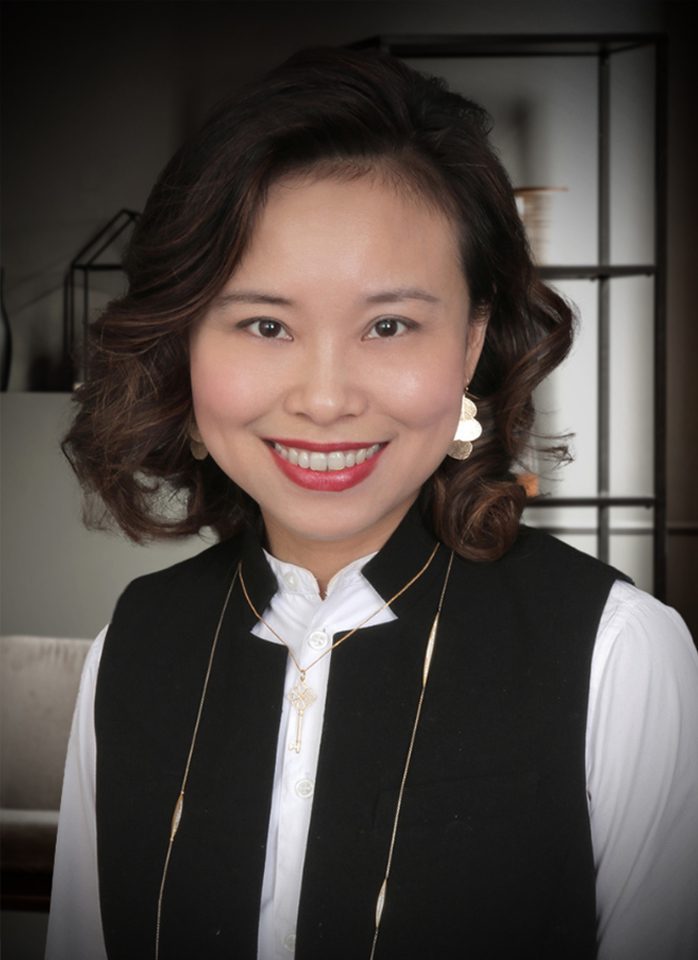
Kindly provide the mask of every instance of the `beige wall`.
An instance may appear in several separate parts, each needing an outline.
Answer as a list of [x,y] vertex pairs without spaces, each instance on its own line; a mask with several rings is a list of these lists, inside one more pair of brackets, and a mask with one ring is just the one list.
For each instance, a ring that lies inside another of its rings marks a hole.
[[0,398],[2,470],[2,542],[1,547],[2,633],[76,637],[93,637],[109,621],[117,596],[130,580],[141,574],[169,565],[204,548],[206,544],[196,538],[183,544],[136,547],[117,534],[89,532],[80,523],[80,497],[77,484],[58,446],[70,414],[70,397],[66,394],[34,393],[7,393]]

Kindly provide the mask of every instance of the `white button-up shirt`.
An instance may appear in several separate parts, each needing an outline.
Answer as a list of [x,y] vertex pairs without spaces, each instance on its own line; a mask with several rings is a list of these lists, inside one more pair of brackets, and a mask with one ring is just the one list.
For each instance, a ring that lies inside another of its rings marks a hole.
[[[592,660],[586,736],[586,774],[592,843],[596,869],[599,960],[694,960],[698,954],[698,656],[683,622],[677,613],[629,584],[619,581],[613,586],[601,618]],[[357,560],[334,576],[323,599],[310,572],[267,556],[279,586],[263,618],[290,646],[316,698],[303,717],[301,751],[289,750],[297,732],[297,714],[286,698],[280,722],[259,925],[258,960],[291,960],[294,953],[300,891],[321,738],[333,636],[350,629],[384,603],[360,572],[368,557]],[[69,744],[58,834],[46,960],[106,960],[100,917],[96,847],[94,694],[105,629],[92,646],[85,665]],[[285,682],[286,695],[299,677],[297,669],[289,657]],[[262,642],[280,642],[261,622],[254,630]],[[387,608],[368,622],[378,624],[395,618]]]
[[[318,762],[330,665],[332,638],[352,628],[372,611],[379,611],[365,626],[387,622],[396,618],[380,596],[362,575],[361,570],[371,557],[366,556],[345,567],[329,582],[324,600],[320,599],[316,578],[305,569],[280,562],[269,554],[265,554],[280,586],[263,617],[287,643],[300,667],[308,670],[306,681],[316,698],[303,715],[300,752],[290,748],[296,741],[298,717],[287,696],[300,676],[290,656],[287,662],[283,705],[280,725],[262,894],[258,946],[258,957],[267,960],[287,960],[293,955],[304,859],[312,808],[312,799]],[[280,643],[273,633],[261,622],[252,631],[263,640]]]

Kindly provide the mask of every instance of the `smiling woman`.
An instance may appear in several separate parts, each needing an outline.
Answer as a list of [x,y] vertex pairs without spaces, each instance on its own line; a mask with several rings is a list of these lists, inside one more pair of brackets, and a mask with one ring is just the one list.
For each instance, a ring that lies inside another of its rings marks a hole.
[[[80,407],[65,448],[85,488],[99,493],[91,523],[117,522],[133,539],[188,535],[208,525],[227,538],[260,515],[256,503],[213,458],[193,464],[187,446],[192,413],[188,345],[190,332],[224,305],[253,306],[238,297],[251,294],[256,305],[291,310],[292,293],[268,277],[275,264],[267,263],[262,290],[245,278],[246,263],[261,242],[256,232],[277,211],[289,218],[295,202],[298,219],[276,240],[274,254],[308,284],[316,277],[331,287],[337,262],[357,279],[360,266],[352,258],[373,256],[378,245],[369,196],[381,201],[384,237],[395,249],[382,251],[386,271],[350,291],[354,323],[360,306],[401,306],[392,295],[422,286],[416,278],[430,278],[419,295],[405,302],[455,310],[453,283],[460,282],[463,332],[488,322],[481,364],[461,371],[459,389],[452,399],[452,422],[457,420],[462,390],[471,376],[485,433],[467,464],[441,458],[421,493],[437,534],[464,556],[495,560],[514,542],[525,495],[511,471],[525,452],[533,416],[532,391],[569,351],[572,333],[571,307],[536,278],[508,178],[487,140],[489,119],[483,109],[387,57],[326,50],[295,59],[215,112],[204,129],[173,158],[153,190],[126,261],[130,291],[94,327],[90,378],[76,399]],[[161,512],[163,484],[182,492],[187,505],[184,517]],[[430,269],[435,260],[451,272],[448,306]],[[247,316],[268,337],[279,317],[255,313]],[[331,192],[341,224],[324,216],[322,207]],[[305,216],[314,217],[313,237],[304,231]],[[395,268],[408,246],[411,260]],[[304,259],[298,250],[301,238],[309,249]],[[381,377],[393,376],[388,357]],[[442,381],[438,370],[431,389]],[[354,210],[353,197],[364,198]]]
[[[379,549],[416,499],[423,485],[439,467],[456,429],[464,386],[470,382],[482,347],[486,322],[470,317],[469,294],[461,267],[455,229],[445,215],[374,176],[357,179],[287,179],[271,188],[247,251],[222,292],[191,332],[190,353],[193,406],[198,429],[216,464],[259,505],[271,553],[312,570],[323,591],[332,575],[354,559]],[[318,540],[324,542],[319,561]]]
[[[151,195],[128,256],[129,291],[94,325],[90,377],[75,396],[78,410],[64,447],[86,491],[101,498],[102,514],[134,539],[185,535],[210,525],[221,541],[188,562],[130,584],[87,661],[67,759],[49,932],[48,960],[205,958],[330,960],[440,960],[465,953],[479,959],[690,960],[698,944],[698,749],[698,661],[679,616],[629,584],[622,574],[519,523],[526,496],[514,473],[529,444],[533,389],[568,352],[573,310],[536,277],[506,174],[489,145],[485,111],[392,58],[377,53],[322,50],[301,53],[221,108],[167,166]],[[165,489],[182,495],[180,516],[159,512]]]

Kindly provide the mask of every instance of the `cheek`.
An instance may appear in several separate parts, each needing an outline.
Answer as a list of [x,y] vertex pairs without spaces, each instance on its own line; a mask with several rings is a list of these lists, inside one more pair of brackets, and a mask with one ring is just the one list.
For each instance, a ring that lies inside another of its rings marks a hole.
[[213,351],[192,350],[190,366],[192,397],[195,416],[200,429],[205,429],[207,423],[220,422],[243,422],[254,415],[261,402],[260,380],[239,369],[223,355],[216,356]]
[[450,357],[426,368],[418,370],[395,381],[394,393],[396,410],[400,418],[411,426],[428,428],[438,432],[449,432],[455,428],[459,415],[464,383],[462,366]]
[[204,362],[197,355],[192,355],[190,370],[193,407],[196,420],[200,429],[205,426],[207,421],[220,415],[228,405],[226,397],[227,392],[222,378],[217,370]]

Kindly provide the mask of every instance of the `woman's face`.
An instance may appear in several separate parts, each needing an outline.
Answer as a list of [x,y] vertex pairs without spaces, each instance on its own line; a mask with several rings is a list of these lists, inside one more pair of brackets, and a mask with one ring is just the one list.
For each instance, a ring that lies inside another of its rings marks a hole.
[[191,336],[191,377],[196,422],[211,456],[226,474],[259,503],[272,552],[287,560],[314,546],[343,543],[355,557],[379,548],[403,518],[424,483],[442,461],[457,424],[463,388],[474,372],[484,336],[484,323],[469,323],[469,294],[460,266],[455,230],[443,214],[375,178],[350,181],[297,179],[274,185],[243,260]]

